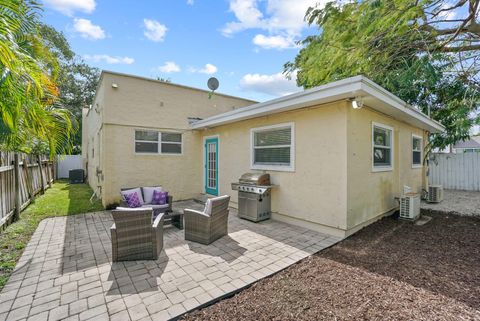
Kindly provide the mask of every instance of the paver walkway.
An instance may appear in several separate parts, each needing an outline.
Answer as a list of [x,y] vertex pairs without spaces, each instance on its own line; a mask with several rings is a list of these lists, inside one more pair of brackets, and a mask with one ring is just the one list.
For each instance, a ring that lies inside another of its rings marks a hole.
[[[110,227],[113,221],[109,212],[100,212],[64,217],[46,219],[42,221],[25,250],[12,276],[0,294],[0,320],[108,320],[163,320],[176,317],[188,311],[226,295],[288,266],[314,253],[339,241],[339,238],[315,232],[302,228],[270,220],[260,223],[254,223],[237,218],[235,210],[231,210],[229,220],[229,235],[208,246],[185,241],[183,231],[172,227],[164,229],[164,250],[157,261],[143,261],[111,263]],[[185,208],[193,204],[185,203]]]

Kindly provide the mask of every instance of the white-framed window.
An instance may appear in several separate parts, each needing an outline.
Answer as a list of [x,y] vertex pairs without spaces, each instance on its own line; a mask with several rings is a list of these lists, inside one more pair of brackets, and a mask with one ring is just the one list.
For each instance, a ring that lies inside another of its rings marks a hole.
[[387,171],[392,170],[393,166],[393,129],[392,127],[377,123],[372,123],[372,171]]
[[182,154],[182,134],[180,133],[162,132],[160,134],[161,140],[160,145],[161,143],[161,154]]
[[412,134],[412,166],[413,168],[417,168],[422,167],[422,158],[423,142],[423,138],[420,136]]
[[162,132],[147,130],[135,130],[135,153],[142,154],[182,154],[182,133]]
[[274,170],[285,171],[294,171],[294,123],[287,123],[285,124],[281,124],[251,129],[251,168],[254,169]]

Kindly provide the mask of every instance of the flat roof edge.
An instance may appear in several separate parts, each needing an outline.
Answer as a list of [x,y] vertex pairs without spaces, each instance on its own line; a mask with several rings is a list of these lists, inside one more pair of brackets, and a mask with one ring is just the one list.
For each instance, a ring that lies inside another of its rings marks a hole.
[[[102,80],[104,74],[116,75],[119,76],[133,78],[141,80],[148,81],[177,87],[192,90],[208,93],[210,93],[210,91],[203,89],[198,88],[175,83],[167,82],[147,77],[130,74],[124,73],[108,70],[102,70],[101,75],[99,79]],[[238,99],[254,103],[255,104],[259,102],[253,100],[240,97],[222,93],[215,92],[215,95],[217,95],[229,98]]]
[[[423,129],[427,129],[431,131],[441,132],[445,130],[444,126],[411,106],[401,99],[371,80],[361,75],[352,77],[333,82],[297,93],[256,104],[232,111],[220,114],[201,120],[190,125],[190,129],[199,129],[218,126],[244,120],[263,116],[268,114],[297,109],[319,104],[342,100],[360,93],[364,93],[384,102],[393,108],[395,108],[409,117],[415,118],[418,121],[423,124]],[[337,99],[329,99],[336,97],[342,97]]]

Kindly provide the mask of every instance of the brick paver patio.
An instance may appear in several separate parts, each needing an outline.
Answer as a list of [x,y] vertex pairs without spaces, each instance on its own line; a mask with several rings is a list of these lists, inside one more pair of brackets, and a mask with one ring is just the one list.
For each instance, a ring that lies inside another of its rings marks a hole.
[[[229,294],[282,269],[314,253],[339,241],[339,238],[315,232],[299,227],[270,220],[260,223],[254,223],[236,218],[236,211],[231,209],[229,221],[229,235],[208,246],[185,241],[183,231],[172,227],[164,229],[164,250],[157,261],[144,261],[111,263],[110,228],[112,221],[109,211],[46,219],[42,221],[25,250],[12,276],[0,294],[0,320],[123,320],[164,320],[177,317],[188,311]],[[177,203],[177,206],[194,207],[192,203]]]

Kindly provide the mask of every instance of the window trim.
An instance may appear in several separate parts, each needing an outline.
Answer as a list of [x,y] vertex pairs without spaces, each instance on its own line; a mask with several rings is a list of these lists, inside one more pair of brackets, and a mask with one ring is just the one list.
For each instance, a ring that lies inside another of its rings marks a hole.
[[[423,137],[412,133],[411,142],[411,160],[412,168],[423,168]],[[420,152],[420,163],[418,164],[414,164],[413,159],[413,151],[414,153],[413,146],[413,139],[415,138],[420,139],[420,147],[421,145]]]
[[[287,123],[283,123],[272,125],[253,128],[250,129],[250,169],[267,170],[277,171],[294,172],[295,170],[295,126],[294,122],[289,122]],[[266,131],[273,129],[279,129],[281,128],[290,128],[291,134],[291,141],[290,145],[278,145],[281,147],[290,147],[290,163],[288,166],[280,165],[259,165],[254,163],[254,156],[255,146],[254,142],[255,132]]]
[[[135,156],[136,155],[149,155],[172,156],[182,156],[184,152],[184,137],[182,132],[174,131],[169,131],[167,130],[165,131],[148,129],[136,128],[134,130],[134,142],[133,147]],[[156,132],[158,135],[158,141],[154,141],[138,140],[138,142],[157,143],[158,145],[158,151],[157,153],[149,152],[137,152],[136,149],[136,144],[137,140],[135,136],[137,135],[135,135],[137,131],[145,131]],[[162,133],[167,133],[180,134],[181,136],[181,141],[180,143],[172,142],[163,142],[166,144],[179,144],[181,147],[181,152],[179,153],[162,153],[161,151],[162,139]]]
[[[378,172],[393,171],[394,165],[394,128],[390,126],[381,123],[373,122],[372,121],[371,134],[371,160],[372,172]],[[378,165],[376,166],[374,162],[374,155],[373,157],[375,145],[374,142],[374,131],[375,127],[376,127],[391,131],[390,146],[391,156],[390,154],[391,164],[387,166],[382,165]]]

